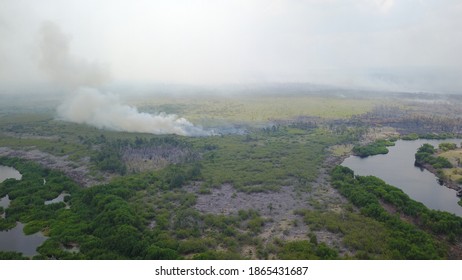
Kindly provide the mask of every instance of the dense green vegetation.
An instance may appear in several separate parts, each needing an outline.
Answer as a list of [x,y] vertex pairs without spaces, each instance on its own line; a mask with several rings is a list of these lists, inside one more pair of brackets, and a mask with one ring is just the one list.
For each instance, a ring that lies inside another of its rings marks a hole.
[[29,258],[22,256],[22,254],[21,253],[13,252],[4,252],[0,251],[0,260],[25,260]]
[[328,260],[339,259],[338,251],[330,247],[324,243],[318,243],[315,237],[308,240],[303,240],[287,242],[278,253],[278,255],[281,259],[290,260],[312,259],[316,260],[317,259]]
[[[178,185],[172,184],[177,173],[174,166],[158,173],[121,177],[109,184],[101,185],[86,189],[78,188],[75,184],[58,172],[41,168],[36,164],[17,159],[1,158],[0,164],[13,166],[24,174],[22,180],[7,180],[0,185],[1,194],[8,193],[12,200],[11,205],[6,210],[6,219],[1,219],[2,230],[13,227],[17,220],[26,223],[25,232],[31,234],[40,230],[45,232],[50,237],[38,249],[39,254],[33,258],[79,259],[83,258],[98,259],[174,259],[183,258],[187,255],[208,254],[219,246],[224,249],[214,257],[233,258],[240,255],[238,249],[245,244],[254,244],[259,241],[253,237],[260,229],[264,220],[254,211],[243,211],[234,216],[225,216],[203,215],[192,208],[195,202],[195,195],[180,190]],[[69,209],[63,203],[45,205],[44,201],[54,197],[64,190],[70,194]],[[185,182],[194,178],[195,172],[183,172]],[[80,249],[76,252],[72,253],[62,248],[73,245]],[[0,256],[7,258],[20,256],[5,253]],[[151,193],[150,201],[145,201],[147,193]],[[155,225],[151,231],[148,227],[150,223]],[[43,185],[43,178],[47,179],[47,184]]]
[[383,154],[387,154],[389,151],[387,147],[390,146],[394,146],[395,144],[393,141],[381,139],[377,140],[372,143],[366,145],[360,146],[354,146],[352,152],[356,155],[361,157],[365,157],[374,155]]
[[384,225],[377,221],[369,217],[353,212],[351,206],[347,209],[343,209],[342,213],[311,210],[297,210],[297,214],[303,216],[305,223],[309,226],[312,231],[317,231],[326,230],[339,236],[342,240],[343,245],[354,254],[349,256],[345,256],[345,258],[353,258],[364,259],[377,258],[381,259],[392,258],[388,250],[386,241],[389,237],[389,233]]
[[[415,163],[417,166],[426,167],[438,177],[440,184],[446,184],[456,189],[460,188],[456,185],[462,184],[462,179],[460,176],[460,158],[457,151],[457,144],[453,143],[443,143],[439,144],[438,149],[427,143],[421,146],[417,151],[415,155]],[[462,207],[462,199],[457,203]]]
[[[11,201],[10,206],[5,211],[6,215],[6,219],[0,219],[0,229],[4,230],[12,227],[19,221],[26,223],[31,222],[38,223],[51,217],[60,209],[65,207],[65,203],[59,203],[47,205],[44,204],[46,200],[50,200],[56,197],[63,192],[72,193],[79,188],[76,184],[61,173],[57,171],[48,169],[44,169],[37,164],[16,159],[0,158],[0,164],[5,165],[12,166],[18,170],[23,174],[22,180],[9,179],[0,184],[0,198],[8,194]],[[43,179],[47,181],[44,186]]]
[[[204,190],[219,186],[224,183],[231,183],[236,189],[247,192],[256,192],[268,190],[277,190],[282,184],[295,184],[302,187],[306,187],[317,177],[317,169],[326,155],[327,148],[331,145],[345,142],[358,136],[355,129],[346,129],[334,132],[326,129],[309,126],[300,127],[295,126],[273,127],[274,128],[254,129],[245,135],[236,135],[216,136],[204,138],[187,138],[176,136],[136,137],[132,139],[121,139],[115,138],[109,139],[103,135],[83,139],[82,143],[94,145],[98,147],[91,156],[91,161],[97,169],[122,175],[129,173],[136,173],[139,165],[149,165],[149,162],[166,162],[162,165],[152,164],[150,170],[164,168],[169,164],[196,163],[195,168],[201,170]],[[127,159],[126,154],[135,155],[139,151],[148,152],[152,156]]]
[[411,141],[419,139],[424,139],[433,140],[431,139],[438,140],[442,140],[452,138],[459,138],[460,136],[459,134],[451,133],[437,133],[439,134],[434,133],[420,134],[415,133],[411,133],[409,134],[403,135],[401,138],[402,140]]
[[[2,229],[12,228],[18,220],[26,225],[24,229],[26,235],[41,231],[50,237],[38,249],[39,254],[33,258],[84,259],[179,259],[183,258],[212,259],[252,257],[263,258],[273,257],[291,259],[302,257],[329,258],[337,257],[338,252],[323,243],[302,243],[301,251],[291,251],[294,244],[279,240],[263,243],[259,235],[270,221],[251,208],[229,215],[204,214],[195,209],[196,194],[185,191],[183,187],[193,182],[201,182],[201,192],[206,193],[223,183],[231,183],[238,190],[250,193],[276,190],[283,184],[293,184],[300,190],[308,191],[329,146],[355,137],[356,131],[347,129],[337,132],[310,126],[289,126],[270,129],[256,129],[245,135],[231,135],[202,138],[188,138],[173,136],[118,138],[105,135],[84,136],[76,140],[81,144],[98,147],[92,153],[91,162],[99,169],[126,175],[115,177],[111,182],[84,189],[78,186],[60,172],[42,167],[38,164],[14,158],[0,158],[0,164],[14,167],[24,175],[22,180],[7,180],[0,184],[0,196],[9,194],[12,203],[6,210],[6,219],[0,219]],[[181,160],[142,173],[129,169],[123,156],[125,149],[134,152],[160,148],[166,153],[181,151]],[[43,204],[47,200],[54,198],[63,192],[70,194],[65,203]],[[251,248],[251,254],[241,252],[245,248]],[[117,166],[125,168],[122,173]]]
[[411,134],[404,135],[400,138],[403,140],[408,141],[413,141],[418,139],[421,137],[416,133],[409,133]]
[[[361,214],[371,218],[380,223],[383,228],[381,245],[373,248],[382,248],[377,257],[383,258],[404,259],[424,259],[447,258],[449,244],[456,241],[462,232],[462,218],[449,213],[429,209],[422,204],[412,200],[398,188],[388,185],[380,179],[370,176],[354,176],[353,170],[338,165],[332,172],[333,185],[359,209]],[[383,205],[388,205],[387,211]]]
[[443,151],[455,150],[457,148],[457,144],[453,143],[443,143],[439,144],[439,149]]
[[316,178],[318,168],[325,156],[327,147],[342,140],[346,135],[336,135],[324,129],[305,130],[282,127],[273,132],[258,131],[245,136],[234,135],[223,137],[211,137],[203,139],[195,139],[195,146],[203,151],[202,172],[205,182],[205,187],[219,186],[224,183],[232,183],[235,188],[247,192],[255,192],[269,190],[276,190],[280,186],[286,184],[294,184],[303,188],[308,187],[310,182]]
[[[423,144],[417,151],[415,155],[416,163],[417,165],[421,165],[428,164],[432,166],[436,169],[447,168],[451,168],[452,164],[445,158],[440,156],[435,157],[434,154],[436,150],[432,145],[428,144]],[[444,145],[445,143],[442,143],[443,145],[442,147],[446,147],[449,145]],[[450,144],[452,143],[446,143],[446,144]],[[452,145],[448,146],[452,147]]]

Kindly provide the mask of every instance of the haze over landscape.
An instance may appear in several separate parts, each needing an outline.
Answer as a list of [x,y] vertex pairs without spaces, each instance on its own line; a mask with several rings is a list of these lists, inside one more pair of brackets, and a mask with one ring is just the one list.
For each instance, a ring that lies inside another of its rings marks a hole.
[[[116,83],[217,85],[222,84],[288,83],[307,83],[379,90],[449,93],[460,93],[462,71],[460,50],[462,46],[462,2],[455,0],[407,0],[347,0],[265,1],[261,0],[243,1],[172,1],[68,1],[46,0],[39,3],[29,0],[1,0],[0,5],[0,82],[2,93],[41,87],[50,87],[50,65],[42,62],[59,46],[44,51],[42,37],[45,25],[52,26],[63,34],[62,40],[73,60],[59,61],[59,76],[51,79],[67,90],[70,86],[61,79],[67,80],[74,86],[84,81],[94,86],[104,80]],[[75,74],[74,70],[84,70],[85,74]]]
[[[462,17],[462,0],[190,0],[171,1],[85,0],[0,0],[0,259],[219,260],[400,259],[462,259]],[[255,275],[302,276],[301,267],[282,270],[262,266]]]

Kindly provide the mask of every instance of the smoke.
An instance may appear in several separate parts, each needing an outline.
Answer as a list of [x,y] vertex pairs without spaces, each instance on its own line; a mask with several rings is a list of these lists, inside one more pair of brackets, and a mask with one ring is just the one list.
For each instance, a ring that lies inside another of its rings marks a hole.
[[117,96],[110,94],[104,94],[93,88],[82,88],[77,91],[76,95],[59,106],[57,110],[58,114],[62,120],[91,125],[103,129],[107,129],[119,131],[148,133],[159,134],[173,134],[199,136],[212,134],[195,126],[184,118],[180,118],[175,115],[162,113],[156,115],[140,112],[134,107],[122,104]]
[[56,24],[47,21],[42,24],[40,31],[40,49],[41,53],[40,66],[43,71],[52,79],[52,81],[67,88],[74,88],[82,86],[98,86],[108,81],[110,76],[109,71],[95,62],[91,63],[83,59],[79,59],[72,56],[69,46],[70,38],[64,34]]
[[90,125],[102,129],[107,129],[119,131],[159,134],[172,134],[198,136],[212,134],[184,119],[172,114],[160,113],[156,115],[140,112],[134,107],[122,104],[118,97],[109,93],[102,93],[96,88],[109,80],[109,72],[98,64],[75,58],[70,52],[69,44],[70,40],[60,29],[57,25],[51,22],[44,22],[40,30],[40,45],[41,55],[40,66],[56,84],[72,90],[73,94],[56,109],[59,119],[71,122]]

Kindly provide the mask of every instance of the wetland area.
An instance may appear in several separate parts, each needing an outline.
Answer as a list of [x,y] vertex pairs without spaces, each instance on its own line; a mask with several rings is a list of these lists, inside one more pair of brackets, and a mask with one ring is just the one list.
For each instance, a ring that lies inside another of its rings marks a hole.
[[[462,131],[461,123],[443,113],[449,105],[439,98],[430,106],[420,102],[422,96],[401,95],[399,100],[381,95],[368,99],[354,95],[347,97],[333,93],[311,94],[233,99],[202,96],[190,104],[181,103],[181,99],[160,98],[158,103],[150,99],[132,101],[148,112],[162,110],[183,115],[203,125],[203,131],[215,131],[210,135],[194,136],[170,135],[117,131],[60,120],[46,110],[32,114],[25,111],[4,115],[0,120],[0,162],[2,174],[17,178],[0,183],[0,204],[2,208],[0,258],[69,259],[422,259],[461,259],[462,213],[454,190],[439,185],[434,174],[414,166],[414,154],[422,143],[438,144],[440,140],[395,141],[409,134],[457,136],[453,131]],[[395,139],[387,154],[361,158],[350,155],[359,147],[378,140],[388,143],[388,139]],[[337,167],[341,162],[357,175],[374,175],[398,189],[370,179],[348,178],[349,171],[343,170],[341,174]],[[201,108],[206,108],[207,116],[200,116]],[[452,112],[456,114],[460,107],[454,105]],[[13,250],[20,255],[9,254]]]
[[[16,226],[10,230],[4,231],[0,231],[0,251],[4,251],[19,252],[25,256],[30,257],[37,254],[36,248],[44,242],[46,238],[42,233],[38,233],[30,235],[25,235],[23,229],[25,224],[18,222]],[[5,166],[0,166],[0,183],[7,179],[21,180],[22,175],[15,169],[11,167]],[[5,209],[9,207],[10,202],[8,194],[0,199],[0,206]],[[5,218],[4,213],[1,218]]]

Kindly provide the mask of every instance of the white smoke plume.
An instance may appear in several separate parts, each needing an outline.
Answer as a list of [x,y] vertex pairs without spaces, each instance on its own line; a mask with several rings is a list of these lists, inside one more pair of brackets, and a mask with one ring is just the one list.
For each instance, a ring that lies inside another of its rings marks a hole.
[[185,119],[172,114],[160,113],[156,115],[141,112],[135,107],[122,104],[118,97],[112,94],[99,92],[95,87],[101,85],[109,79],[109,72],[97,64],[78,59],[71,55],[69,47],[69,39],[60,29],[57,25],[51,22],[44,22],[40,31],[41,66],[54,82],[67,89],[73,90],[73,95],[57,108],[58,117],[62,120],[94,126],[98,128],[120,131],[159,134],[172,134],[198,136],[213,134],[193,125]]
[[201,136],[211,134],[195,126],[184,118],[180,118],[175,115],[162,113],[156,115],[140,112],[134,107],[122,104],[117,96],[110,94],[104,94],[93,88],[81,88],[73,97],[59,106],[57,110],[59,115],[62,120],[91,125],[103,129],[107,129],[119,131],[148,133],[157,134],[171,134]]

